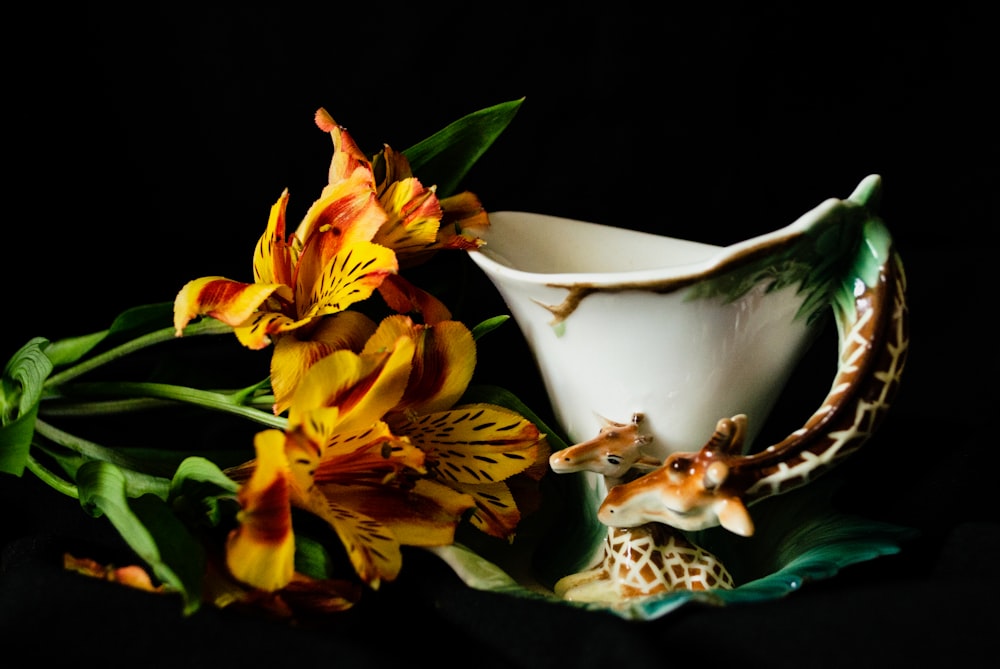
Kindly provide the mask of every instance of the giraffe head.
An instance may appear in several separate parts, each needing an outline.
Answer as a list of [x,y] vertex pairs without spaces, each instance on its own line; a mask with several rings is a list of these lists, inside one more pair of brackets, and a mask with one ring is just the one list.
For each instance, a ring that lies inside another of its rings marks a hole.
[[663,523],[682,530],[695,531],[719,525],[741,536],[752,536],[754,527],[746,507],[738,494],[726,488],[725,484],[730,474],[730,461],[740,453],[745,432],[746,416],[741,414],[720,420],[710,441],[698,453],[674,453],[656,470],[610,489],[598,511],[599,520],[610,527],[634,527],[651,522]]
[[649,468],[661,465],[659,460],[643,454],[641,448],[652,441],[651,436],[640,434],[639,425],[645,417],[640,413],[634,413],[630,423],[620,423],[606,419],[597,436],[589,440],[575,444],[552,454],[549,460],[550,468],[558,474],[587,471],[614,478],[622,477],[632,468],[637,466]]

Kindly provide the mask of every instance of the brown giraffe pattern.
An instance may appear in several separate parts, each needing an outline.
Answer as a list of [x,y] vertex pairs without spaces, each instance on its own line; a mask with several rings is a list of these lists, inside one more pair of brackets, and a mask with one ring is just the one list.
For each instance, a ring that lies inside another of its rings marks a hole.
[[[646,442],[636,432],[643,416],[636,413],[631,424],[610,424],[596,438],[553,454],[549,462],[555,472],[594,471],[604,474],[609,490],[597,514],[608,528],[602,561],[595,568],[565,577],[554,586],[557,596],[584,601],[613,601],[655,595],[678,589],[699,590],[736,587],[727,570],[715,556],[688,541],[681,531],[696,531],[719,525],[747,537],[755,531],[746,506],[805,485],[861,447],[876,430],[896,394],[905,365],[909,342],[905,271],[899,257],[891,248],[886,262],[880,268],[878,281],[854,296],[855,318],[849,323],[839,322],[841,343],[837,374],[827,397],[802,428],[757,454],[742,455],[747,416],[742,415],[721,419],[709,442],[698,453],[675,453],[653,471],[644,474],[632,466],[643,458],[641,448]],[[623,463],[621,471],[608,470],[608,461]]]
[[[712,554],[687,540],[680,531],[660,523],[649,523],[635,528],[608,528],[603,546],[603,557],[597,567],[564,577],[554,585],[555,595],[568,600],[595,602],[600,601],[613,602],[636,597],[651,596],[682,589],[700,591],[716,588],[731,589],[734,585],[733,579],[722,563]],[[550,466],[555,473],[592,472],[603,475],[608,488],[661,464],[659,460],[641,451],[652,440],[639,430],[644,415],[637,412],[627,424],[604,419],[604,425],[595,438],[568,447],[550,454]]]
[[[722,419],[712,440],[697,453],[673,453],[659,469],[612,488],[599,508],[598,519],[613,527],[632,527],[649,522],[663,522],[684,530],[699,530],[719,525],[744,536],[752,535],[754,527],[746,508],[751,503],[803,486],[861,447],[879,425],[896,393],[905,364],[909,344],[905,272],[897,254],[890,251],[888,261],[881,266],[878,281],[855,296],[855,318],[841,334],[841,348],[837,376],[823,404],[802,427],[777,444],[753,455],[739,455],[742,438],[732,419]],[[719,447],[719,431],[730,440]]]
[[[758,456],[761,465],[757,469],[756,482],[747,489],[744,499],[748,503],[801,487],[861,447],[876,430],[898,389],[908,350],[908,317],[905,299],[906,282],[904,269],[897,255],[893,257],[891,275],[883,279],[883,289],[871,295],[871,305],[862,311],[846,338],[833,388],[820,408],[800,430]],[[890,317],[887,322],[877,322],[878,300],[892,300],[883,313]],[[872,382],[859,389],[851,380],[869,375]],[[882,339],[887,343],[877,348]]]
[[555,594],[563,599],[581,601],[618,601],[629,598],[659,595],[677,590],[705,591],[716,588],[731,589],[736,585],[725,567],[714,555],[687,540],[680,531],[660,523],[648,523],[635,528],[608,528],[604,546],[604,556],[600,565],[590,570],[567,576],[557,582],[554,588]]

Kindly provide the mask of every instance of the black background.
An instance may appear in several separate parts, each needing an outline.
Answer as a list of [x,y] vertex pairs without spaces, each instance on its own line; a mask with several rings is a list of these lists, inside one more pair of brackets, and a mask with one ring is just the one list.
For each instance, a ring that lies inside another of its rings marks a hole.
[[[24,666],[45,658],[110,658],[115,666],[319,661],[345,667],[430,662],[443,666],[683,666],[683,662],[756,666],[875,666],[912,661],[950,661],[994,651],[1000,544],[997,504],[996,378],[997,74],[996,23],[984,8],[960,1],[923,7],[809,3],[763,8],[752,4],[534,3],[432,5],[261,4],[90,6],[69,15],[37,10],[7,27],[20,46],[6,45],[6,209],[2,247],[6,295],[0,352],[5,360],[31,336],[58,338],[101,330],[125,307],[171,300],[186,280],[214,273],[248,281],[252,249],[282,188],[291,190],[290,219],[298,221],[325,181],[331,143],[311,120],[323,105],[370,153],[384,142],[402,150],[467,112],[525,96],[514,122],[463,183],[492,210],[522,208],[725,245],[784,225],[828,197],[845,197],[867,173],[884,177],[881,210],[907,266],[913,337],[910,359],[897,404],[870,445],[841,467],[843,508],[921,531],[899,554],[861,563],[776,601],[716,609],[690,606],[648,624],[469,590],[439,560],[420,552],[406,553],[402,575],[320,630],[290,628],[211,609],[183,619],[174,602],[64,573],[59,562],[63,549],[121,550],[113,531],[31,477],[1,479],[0,621],[5,655],[20,654]],[[482,344],[479,380],[505,384],[545,413],[545,401],[522,343],[511,325]],[[491,315],[503,307],[482,283],[482,301],[467,313]]]

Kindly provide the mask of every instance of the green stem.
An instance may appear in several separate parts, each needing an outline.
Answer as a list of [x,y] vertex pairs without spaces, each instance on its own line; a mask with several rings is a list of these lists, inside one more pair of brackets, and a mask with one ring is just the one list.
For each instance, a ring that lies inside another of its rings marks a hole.
[[144,411],[172,406],[176,403],[167,400],[142,397],[113,400],[73,401],[60,397],[48,399],[39,409],[39,414],[48,417],[68,417],[114,415]]
[[[64,447],[86,460],[96,460],[108,463],[119,467],[131,490],[136,494],[152,493],[166,500],[170,487],[170,480],[177,467],[177,462],[169,462],[169,458],[157,463],[152,463],[147,459],[135,458],[63,431],[38,419],[35,424],[36,434]],[[36,462],[36,466],[42,470],[40,477],[49,485],[69,494],[68,489],[69,483],[51,473]]]
[[75,499],[79,499],[79,491],[77,487],[52,472],[41,464],[33,457],[29,455],[26,462],[27,469],[50,487],[62,493]]
[[[39,410],[39,414],[48,417],[84,417],[109,416],[141,412],[176,406],[176,401],[150,397],[140,397],[120,399],[73,401],[64,396],[46,398]],[[268,394],[249,397],[242,402],[245,406],[264,411],[270,410],[274,403],[274,395]]]
[[248,393],[259,387],[259,384],[234,392],[215,392],[168,384],[145,382],[124,382],[110,383],[98,382],[72,385],[72,394],[82,394],[92,398],[155,398],[185,403],[240,416],[269,427],[284,429],[287,424],[287,418],[244,404]]
[[101,460],[124,468],[135,469],[142,469],[143,464],[113,449],[108,448],[59,429],[41,420],[36,420],[35,425],[36,433],[55,443],[89,459]]
[[[46,379],[44,383],[44,388],[50,388],[58,386],[79,376],[108,363],[142,349],[156,344],[176,339],[176,334],[173,327],[166,327],[136,338],[114,348],[86,360]],[[190,325],[184,330],[184,336],[212,335],[232,332],[232,327],[214,319],[209,318]]]

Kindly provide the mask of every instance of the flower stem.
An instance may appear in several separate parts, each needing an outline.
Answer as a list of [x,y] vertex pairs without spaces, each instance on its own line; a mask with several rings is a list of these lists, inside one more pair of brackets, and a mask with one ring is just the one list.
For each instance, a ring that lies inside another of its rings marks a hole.
[[147,382],[120,382],[112,383],[96,382],[76,384],[72,387],[72,395],[81,394],[93,398],[152,398],[175,401],[204,407],[209,409],[241,416],[269,427],[284,429],[287,424],[287,418],[244,404],[248,394],[262,385],[259,384],[233,392],[221,392],[201,390],[184,386]]
[[[176,339],[176,334],[173,327],[166,327],[136,338],[51,376],[44,383],[44,387],[49,388],[56,387],[92,370],[144,348],[160,343]],[[232,333],[232,327],[214,319],[208,318],[188,326],[184,332],[184,336],[210,335]]]
[[[38,419],[35,424],[36,433],[41,436],[72,451],[87,460],[98,460],[118,466],[134,491],[145,493],[151,492],[165,499],[169,491],[171,474],[176,468],[176,464],[161,464],[162,474],[149,473],[157,469],[155,465],[151,466],[149,462],[138,459],[63,431]],[[69,494],[67,487],[72,485],[53,474],[36,462],[35,465],[43,471],[40,477],[49,485]],[[32,468],[33,473],[39,473]]]
[[62,493],[75,499],[79,499],[79,491],[77,487],[52,472],[41,464],[33,457],[29,455],[26,462],[26,467],[30,471],[38,478],[52,488]]
[[175,405],[172,401],[156,398],[139,397],[114,400],[74,401],[67,401],[63,398],[47,401],[40,409],[40,414],[46,417],[71,417],[113,415],[144,411]]
[[88,459],[95,459],[110,463],[125,468],[137,469],[141,466],[131,458],[113,449],[105,447],[61,430],[41,420],[36,420],[35,429],[37,434],[76,453]]

